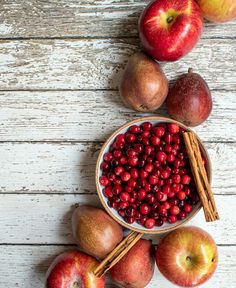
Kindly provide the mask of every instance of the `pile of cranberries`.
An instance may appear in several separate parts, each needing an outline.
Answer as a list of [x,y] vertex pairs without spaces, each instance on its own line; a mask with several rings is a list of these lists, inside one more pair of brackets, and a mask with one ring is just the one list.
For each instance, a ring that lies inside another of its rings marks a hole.
[[183,220],[192,211],[193,207],[199,200],[195,185],[193,179],[184,143],[182,134],[185,130],[174,123],[159,123],[155,126],[148,122],[144,122],[140,126],[136,125],[131,126],[126,133],[118,135],[110,147],[109,152],[105,153],[101,165],[102,174],[99,179],[101,185],[104,186],[103,191],[104,196],[108,199],[108,205],[117,210],[120,216],[124,218],[127,223],[131,224],[137,222],[145,227],[150,229],[156,226],[162,226],[164,222],[174,223],[178,220]]

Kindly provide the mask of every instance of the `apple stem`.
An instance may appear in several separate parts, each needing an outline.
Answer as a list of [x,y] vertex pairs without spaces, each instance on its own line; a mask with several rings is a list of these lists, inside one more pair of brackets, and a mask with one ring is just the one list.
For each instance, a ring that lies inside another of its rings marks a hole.
[[167,19],[167,23],[170,24],[174,19],[174,17],[173,16],[169,16]]
[[193,73],[193,68],[189,68],[188,71],[188,73]]

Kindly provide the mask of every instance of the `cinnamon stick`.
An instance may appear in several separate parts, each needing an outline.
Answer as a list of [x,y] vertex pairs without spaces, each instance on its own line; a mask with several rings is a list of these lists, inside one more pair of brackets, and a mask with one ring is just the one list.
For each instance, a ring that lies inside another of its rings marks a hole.
[[219,215],[216,206],[213,194],[207,175],[206,170],[203,163],[201,153],[198,142],[197,138],[193,132],[185,132],[183,135],[184,140],[191,167],[197,190],[201,201],[203,206],[206,221],[209,222],[214,221],[219,219]]
[[133,231],[117,245],[115,249],[98,265],[94,271],[95,276],[100,277],[103,275],[110,269],[127,253],[134,245],[143,235],[143,233],[139,233]]

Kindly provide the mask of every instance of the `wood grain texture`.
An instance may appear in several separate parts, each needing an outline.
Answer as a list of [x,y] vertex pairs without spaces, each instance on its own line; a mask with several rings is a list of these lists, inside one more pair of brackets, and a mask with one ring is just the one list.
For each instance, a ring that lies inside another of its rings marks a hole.
[[[125,107],[120,98],[118,91],[75,91],[39,92],[25,91],[19,92],[0,92],[0,135],[1,141],[104,141],[108,135],[127,121],[147,115],[132,110]],[[236,115],[234,112],[236,109],[236,100],[234,91],[212,91],[213,105],[213,109],[210,118],[200,126],[194,129],[204,141],[236,141],[236,133],[231,133],[236,130]],[[165,107],[151,115],[159,114],[168,116]]]
[[[52,89],[116,89],[120,82],[120,78],[125,65],[130,55],[138,49],[139,43],[138,39],[94,39],[68,40],[54,40],[34,40],[16,41],[0,40],[0,67],[1,71],[0,86],[0,90],[15,90],[22,89],[26,90],[43,89],[49,90]],[[234,76],[235,68],[235,55],[236,39],[201,39],[196,48],[184,58],[176,62],[166,63],[162,65],[165,72],[169,80],[172,80],[180,74],[187,71],[190,66],[201,74],[209,84],[211,89],[236,90],[236,81]]]
[[[0,178],[0,192],[39,193],[95,193],[95,165],[97,157],[102,144],[88,143],[80,143],[76,144],[64,143],[0,143],[0,157],[1,161]],[[236,169],[236,162],[235,158],[236,152],[236,147],[235,143],[206,143],[206,147],[210,155],[213,166],[213,191],[217,194],[235,194],[235,180],[232,174]]]
[[[148,0],[121,0],[92,0],[88,1],[64,0],[59,1],[55,0],[48,1],[30,0],[23,1],[17,0],[1,0],[0,22],[0,38],[33,37],[108,37],[137,37],[137,24],[140,13],[149,2]],[[202,37],[231,37],[236,34],[236,22],[232,21],[223,25],[216,25],[206,22],[204,32]]]
[[[0,209],[1,213],[0,224],[1,230],[0,243],[15,244],[19,243],[40,244],[71,244],[76,242],[72,239],[71,225],[71,215],[76,203],[89,204],[99,206],[101,205],[97,195],[15,195],[17,194],[9,195],[0,194]],[[215,198],[221,220],[210,223],[206,223],[202,209],[189,223],[203,228],[213,235],[217,244],[236,244],[236,231],[233,226],[236,220],[236,213],[232,213],[232,209],[228,207],[235,207],[236,203],[236,196],[215,195]],[[161,236],[156,235],[146,237],[152,239],[156,244]]]
[[[1,287],[9,287],[9,279],[11,279],[11,286],[22,288],[42,287],[45,280],[45,274],[52,261],[56,256],[65,251],[75,249],[73,246],[69,247],[45,246],[0,246],[0,258],[1,264],[0,268],[1,280]],[[219,247],[220,259],[219,265],[217,270],[213,277],[208,282],[201,287],[206,288],[210,288],[214,287],[219,288],[236,287],[236,280],[235,276],[236,270],[235,262],[236,252],[236,247]],[[172,288],[176,287],[169,282],[161,275],[159,271],[155,268],[154,276],[147,288],[156,287],[158,282],[158,287],[167,288]],[[107,280],[106,287],[112,288],[116,286],[108,279]]]

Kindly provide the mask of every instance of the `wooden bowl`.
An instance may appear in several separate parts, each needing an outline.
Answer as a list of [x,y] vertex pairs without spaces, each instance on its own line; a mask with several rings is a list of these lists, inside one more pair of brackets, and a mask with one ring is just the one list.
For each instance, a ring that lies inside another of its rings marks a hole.
[[[123,226],[129,229],[140,233],[155,234],[159,234],[169,232],[176,229],[181,227],[189,221],[198,213],[202,206],[200,202],[194,206],[192,212],[188,214],[184,220],[179,220],[173,224],[165,223],[160,227],[155,227],[151,229],[148,229],[137,223],[129,224],[120,216],[116,210],[108,206],[107,202],[107,198],[104,196],[102,191],[104,187],[99,183],[99,178],[102,173],[100,166],[103,160],[104,153],[108,152],[111,144],[112,144],[116,136],[121,133],[125,133],[129,128],[131,126],[135,124],[139,125],[146,121],[150,122],[155,125],[156,124],[165,122],[166,123],[175,123],[182,127],[187,131],[193,131],[181,123],[173,120],[169,118],[156,116],[152,116],[150,117],[145,117],[134,120],[125,124],[115,131],[106,141],[103,145],[98,157],[96,165],[96,186],[98,194],[102,204],[109,215],[115,220]],[[211,183],[212,173],[210,159],[206,149],[199,138],[198,138],[202,154],[203,154],[206,159],[207,163],[206,167],[208,178]]]

